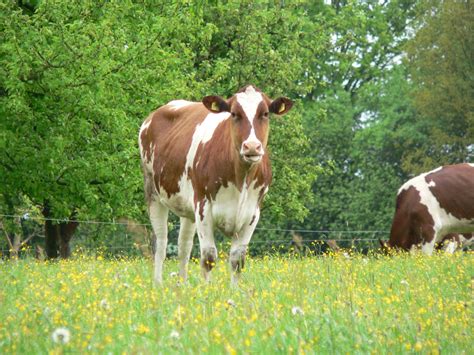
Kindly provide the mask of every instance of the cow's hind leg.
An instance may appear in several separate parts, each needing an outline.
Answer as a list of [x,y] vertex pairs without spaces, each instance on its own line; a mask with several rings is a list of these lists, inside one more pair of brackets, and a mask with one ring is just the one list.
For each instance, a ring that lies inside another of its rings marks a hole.
[[156,239],[155,249],[154,264],[155,262],[154,279],[155,283],[160,284],[162,283],[163,264],[166,256],[167,242],[167,234],[168,230],[167,226],[168,218],[168,208],[156,200],[149,201],[149,211],[150,219],[154,232]]
[[188,265],[193,244],[193,240],[196,228],[195,223],[187,218],[180,218],[180,228],[178,240],[178,257],[180,261],[180,276],[185,282],[187,279],[188,269]]

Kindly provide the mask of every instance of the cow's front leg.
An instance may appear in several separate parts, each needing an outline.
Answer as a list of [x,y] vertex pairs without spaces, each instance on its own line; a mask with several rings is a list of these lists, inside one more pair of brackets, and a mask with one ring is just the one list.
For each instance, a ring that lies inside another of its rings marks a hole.
[[250,223],[246,224],[240,232],[234,236],[232,240],[230,253],[231,277],[231,286],[236,287],[239,281],[241,272],[244,266],[248,245],[258,222],[260,213],[259,209],[257,209],[255,214]]
[[207,283],[210,281],[210,272],[215,265],[217,260],[217,250],[214,239],[213,223],[213,219],[210,204],[205,200],[204,200],[197,203],[195,217],[196,227],[199,239],[201,256],[201,268],[202,274]]

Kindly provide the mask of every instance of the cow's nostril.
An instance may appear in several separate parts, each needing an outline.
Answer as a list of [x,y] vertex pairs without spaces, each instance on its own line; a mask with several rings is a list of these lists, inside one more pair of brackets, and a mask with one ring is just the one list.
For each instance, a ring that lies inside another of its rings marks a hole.
[[262,147],[262,146],[259,142],[256,146],[256,151],[259,152],[261,151]]
[[248,151],[249,147],[247,143],[243,143],[243,147],[246,151],[247,149]]

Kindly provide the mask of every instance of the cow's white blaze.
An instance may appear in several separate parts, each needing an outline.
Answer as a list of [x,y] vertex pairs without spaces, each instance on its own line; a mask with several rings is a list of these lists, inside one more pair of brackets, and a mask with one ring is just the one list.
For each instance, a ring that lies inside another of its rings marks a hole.
[[[263,96],[255,90],[253,86],[248,86],[244,92],[236,94],[237,100],[244,112],[246,116],[250,123],[251,128],[249,136],[244,140],[242,145],[246,143],[261,143],[259,139],[256,136],[253,121],[255,117],[258,107],[263,100]],[[262,153],[263,155],[263,148]],[[242,155],[242,149],[241,152]]]
[[422,251],[427,254],[431,254],[436,243],[440,242],[444,236],[450,233],[461,233],[465,231],[469,231],[472,227],[472,221],[467,219],[459,219],[454,216],[441,207],[438,201],[429,188],[436,185],[434,181],[426,181],[426,176],[442,169],[441,167],[413,178],[405,183],[399,190],[398,195],[404,190],[414,187],[419,192],[420,198],[420,203],[426,206],[434,222],[434,239],[430,242],[424,242],[422,246]]

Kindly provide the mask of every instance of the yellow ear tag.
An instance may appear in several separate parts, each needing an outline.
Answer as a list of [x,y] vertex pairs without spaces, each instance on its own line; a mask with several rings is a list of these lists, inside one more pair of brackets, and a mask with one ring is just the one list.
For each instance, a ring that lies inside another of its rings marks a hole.
[[214,111],[219,111],[219,107],[218,103],[214,101],[215,102],[212,102],[211,106],[211,110]]
[[283,113],[281,112],[285,111],[286,107],[285,103],[282,103],[279,110],[279,113]]

